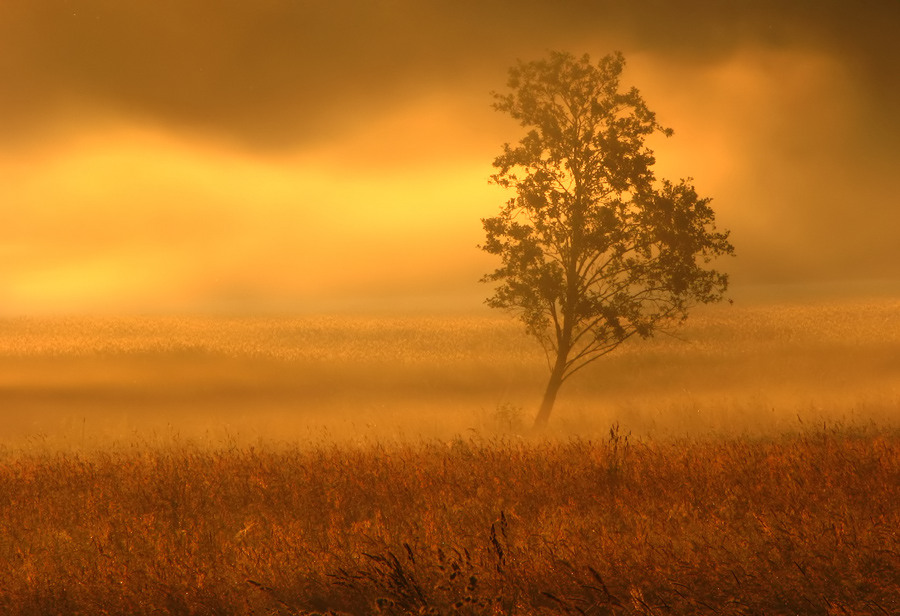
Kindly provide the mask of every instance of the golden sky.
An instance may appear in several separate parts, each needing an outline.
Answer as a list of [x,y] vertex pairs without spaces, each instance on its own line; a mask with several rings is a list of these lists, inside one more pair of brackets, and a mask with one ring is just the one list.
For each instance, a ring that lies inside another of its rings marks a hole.
[[551,48],[599,56],[618,49],[627,55],[626,85],[635,85],[675,137],[655,143],[660,177],[693,177],[700,193],[712,197],[721,225],[731,229],[738,257],[725,263],[737,298],[766,285],[896,283],[900,278],[900,211],[895,184],[900,161],[900,50],[891,3],[783,2],[460,1],[387,0],[319,2],[300,0],[11,0],[0,4],[0,310],[4,314],[87,312],[306,311],[385,308],[475,308],[490,291],[476,280],[494,264],[475,247],[483,237],[479,218],[493,215],[507,195],[486,182],[502,143],[519,138],[516,125],[490,109],[490,91],[503,89],[507,69],[518,59],[535,59]]

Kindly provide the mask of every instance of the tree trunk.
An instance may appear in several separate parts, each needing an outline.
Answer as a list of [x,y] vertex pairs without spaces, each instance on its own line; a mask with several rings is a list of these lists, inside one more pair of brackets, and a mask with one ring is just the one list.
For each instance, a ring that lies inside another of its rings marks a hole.
[[533,430],[541,430],[545,428],[548,422],[551,413],[559,390],[562,384],[565,368],[565,356],[558,359],[549,379],[541,405],[533,426]]

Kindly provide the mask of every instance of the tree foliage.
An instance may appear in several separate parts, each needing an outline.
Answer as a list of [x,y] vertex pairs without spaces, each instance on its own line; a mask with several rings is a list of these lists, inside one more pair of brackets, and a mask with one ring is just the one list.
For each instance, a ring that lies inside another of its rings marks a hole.
[[655,157],[644,141],[655,133],[671,136],[672,130],[661,126],[636,89],[621,90],[620,79],[626,61],[620,53],[606,56],[594,66],[587,55],[577,58],[567,53],[551,52],[548,59],[519,64],[510,70],[507,93],[495,93],[494,108],[515,118],[527,132],[516,145],[506,144],[494,163],[493,183],[515,191],[497,216],[482,220],[487,237],[482,249],[501,258],[501,266],[482,280],[498,284],[488,305],[514,311],[546,351],[551,374],[536,425],[546,424],[560,385],[576,372],[634,336],[645,337],[683,321],[694,304],[720,301],[727,287],[727,276],[709,267],[716,257],[734,252],[726,232],[717,231],[709,198],[700,198],[689,180],[674,182],[654,177]]

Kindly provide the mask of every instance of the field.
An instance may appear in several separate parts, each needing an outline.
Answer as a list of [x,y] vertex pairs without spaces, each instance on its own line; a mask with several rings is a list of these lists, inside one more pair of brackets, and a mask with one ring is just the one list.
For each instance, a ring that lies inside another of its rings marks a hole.
[[[151,318],[21,318],[0,320],[0,406],[5,420],[0,446],[76,450],[179,440],[244,444],[276,440],[287,443],[329,440],[444,438],[463,433],[513,432],[530,424],[548,373],[543,355],[512,319],[493,314],[461,317]],[[743,307],[719,306],[701,311],[672,337],[663,336],[622,347],[567,383],[550,424],[556,435],[602,436],[614,421],[635,435],[710,434],[778,434],[823,421],[891,421],[897,419],[900,397],[900,301]]]
[[825,429],[778,439],[685,440],[634,442],[614,430],[604,441],[517,443],[473,439],[412,444],[319,447],[277,451],[258,448],[150,450],[8,458],[0,466],[0,488],[6,500],[0,511],[0,613],[9,614],[295,614],[331,611],[358,614],[898,614],[900,605],[900,432]]
[[0,410],[4,418],[0,464],[0,608],[2,614],[465,614],[900,614],[900,302],[878,302],[712,308],[702,312],[677,334],[637,343],[599,362],[566,389],[546,435],[525,433],[543,384],[545,361],[514,323],[495,316],[276,318],[19,318],[0,321]]

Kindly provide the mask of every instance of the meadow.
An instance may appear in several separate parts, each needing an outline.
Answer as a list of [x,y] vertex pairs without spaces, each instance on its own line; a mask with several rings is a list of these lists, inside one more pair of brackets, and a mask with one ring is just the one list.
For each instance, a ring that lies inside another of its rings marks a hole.
[[701,311],[678,332],[621,348],[584,373],[564,392],[547,433],[529,436],[527,428],[545,378],[544,358],[514,322],[497,315],[255,318],[193,317],[6,318],[0,321],[0,614],[591,614],[776,614],[900,614],[900,301],[880,301],[717,307]]
[[523,441],[466,439],[285,449],[178,447],[62,455],[8,456],[0,462],[0,614],[178,614],[588,614],[867,615],[900,613],[900,430],[822,428],[779,438],[657,439],[637,442],[613,427],[605,440]]
[[[0,318],[0,406],[4,422],[0,446],[76,450],[172,440],[250,444],[275,440],[287,443],[332,440],[445,438],[458,434],[514,433],[531,424],[547,375],[546,361],[535,342],[524,335],[521,326],[501,313],[443,317],[350,316],[258,318],[172,317]],[[566,383],[550,424],[556,435],[602,436],[614,421],[635,435],[710,434],[778,434],[822,421],[895,421],[900,398],[900,301],[880,301],[821,304],[718,306],[699,311],[673,335],[627,344]]]

